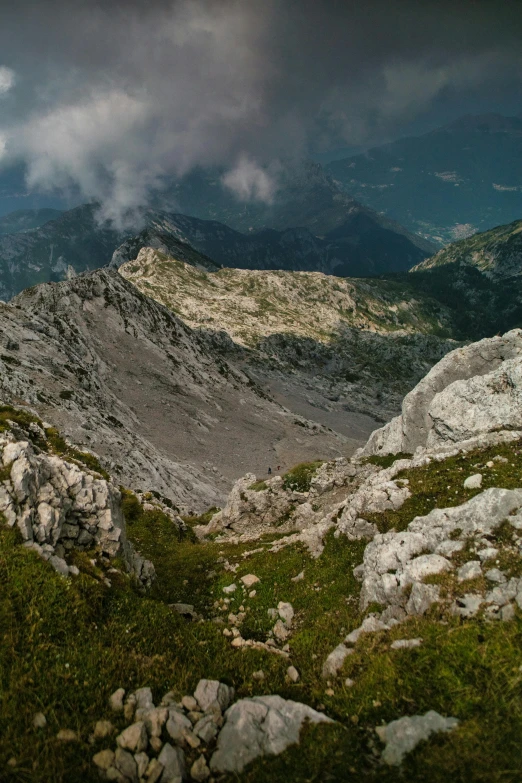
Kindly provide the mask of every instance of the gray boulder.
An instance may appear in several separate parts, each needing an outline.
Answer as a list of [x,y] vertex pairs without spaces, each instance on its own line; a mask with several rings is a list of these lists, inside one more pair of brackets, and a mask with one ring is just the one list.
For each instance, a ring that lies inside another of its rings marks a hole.
[[331,719],[303,704],[282,698],[276,695],[242,699],[234,704],[226,713],[226,722],[219,735],[216,750],[211,759],[210,767],[213,772],[220,773],[229,772],[240,773],[248,763],[261,756],[270,755],[278,755],[291,745],[299,742],[299,733],[304,722],[319,723],[334,723]]
[[522,330],[516,328],[503,336],[483,340],[455,350],[442,358],[404,399],[401,414],[384,427],[374,432],[360,453],[364,455],[401,453],[413,453],[419,447],[434,447],[447,441],[458,442],[485,433],[520,425],[521,397]]

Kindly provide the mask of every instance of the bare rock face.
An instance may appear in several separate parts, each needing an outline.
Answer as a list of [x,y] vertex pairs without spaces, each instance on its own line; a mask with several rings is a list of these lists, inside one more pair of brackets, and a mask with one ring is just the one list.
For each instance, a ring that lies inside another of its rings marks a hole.
[[522,330],[515,329],[500,337],[482,340],[447,354],[404,399],[401,414],[384,427],[374,432],[360,454],[365,455],[377,454],[412,453],[419,447],[432,449],[449,442],[455,443],[483,434],[518,426],[522,409]]
[[150,585],[155,575],[153,565],[138,554],[126,538],[125,523],[121,508],[121,494],[114,485],[93,473],[55,455],[36,452],[29,441],[17,441],[11,433],[0,436],[0,451],[5,477],[0,486],[0,510],[10,527],[18,526],[26,545],[34,549],[60,573],[67,575],[75,571],[65,563],[64,555],[72,549],[88,549],[96,546],[109,557],[122,556],[129,570],[146,586]]
[[312,723],[332,723],[333,721],[323,714],[316,711],[306,705],[274,695],[242,699],[236,703],[225,713],[225,724],[219,735],[217,748],[210,761],[211,770],[218,773],[231,772],[239,773],[250,762],[256,758],[266,755],[278,755],[291,745],[298,743],[300,730],[306,719]]

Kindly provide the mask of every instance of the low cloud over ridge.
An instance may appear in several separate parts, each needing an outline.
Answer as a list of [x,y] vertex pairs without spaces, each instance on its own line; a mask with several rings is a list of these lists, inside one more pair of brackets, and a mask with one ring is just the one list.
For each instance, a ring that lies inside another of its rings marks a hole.
[[241,0],[192,0],[106,3],[81,0],[41,0],[37,3],[23,0],[2,11],[0,86],[0,162],[25,161],[31,188],[77,187],[86,199],[100,200],[105,216],[118,221],[123,213],[145,203],[149,193],[167,177],[181,177],[195,166],[223,166],[224,181],[240,199],[271,200],[277,187],[276,159],[332,146],[380,140],[399,131],[402,124],[445,102],[469,102],[520,89],[521,55],[521,7],[516,3],[471,2],[427,2],[370,0],[366,3],[301,0]]

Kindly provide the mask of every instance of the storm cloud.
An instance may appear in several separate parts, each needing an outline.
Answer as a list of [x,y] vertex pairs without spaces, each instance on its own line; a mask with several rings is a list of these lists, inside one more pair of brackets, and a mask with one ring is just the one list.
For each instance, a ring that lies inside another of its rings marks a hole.
[[125,212],[147,202],[148,194],[168,178],[182,176],[196,166],[220,166],[225,170],[224,181],[241,199],[271,200],[277,187],[278,160],[336,146],[377,142],[399,133],[409,121],[445,104],[471,106],[504,96],[520,95],[522,11],[519,3],[463,0],[450,2],[368,0],[364,3],[302,0],[192,0],[108,3],[79,0],[20,1],[2,7],[0,33],[0,166],[19,160],[26,163],[30,188],[79,188],[84,197],[102,202],[105,216],[118,221]]

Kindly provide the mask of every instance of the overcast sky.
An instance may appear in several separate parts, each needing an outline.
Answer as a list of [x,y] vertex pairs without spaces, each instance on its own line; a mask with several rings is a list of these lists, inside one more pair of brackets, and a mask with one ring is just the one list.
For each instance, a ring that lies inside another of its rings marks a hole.
[[242,198],[270,198],[279,159],[347,147],[377,143],[414,131],[420,132],[463,114],[490,111],[522,115],[522,3],[518,0],[343,0],[175,0],[83,1],[79,0],[0,1],[0,167],[18,159],[27,163],[31,187],[78,186],[85,197],[101,199],[109,215],[146,201],[148,192],[165,176],[181,176],[196,165],[221,165],[227,170],[226,181]]

